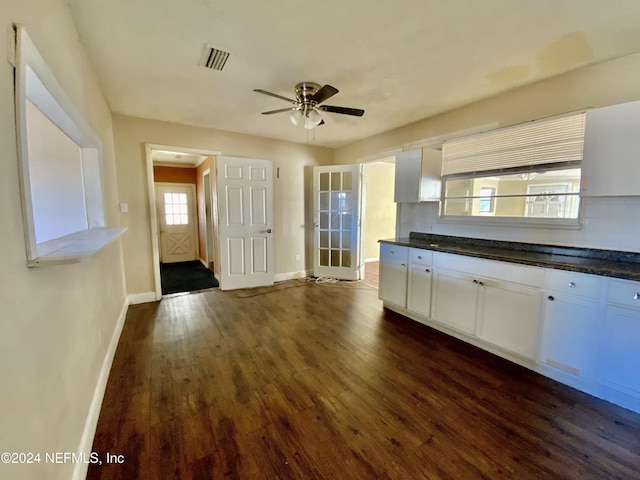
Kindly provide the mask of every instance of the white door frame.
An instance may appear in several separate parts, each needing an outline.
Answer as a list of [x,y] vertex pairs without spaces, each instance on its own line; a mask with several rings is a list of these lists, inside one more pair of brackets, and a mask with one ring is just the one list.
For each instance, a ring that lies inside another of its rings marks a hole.
[[153,167],[153,151],[158,150],[173,151],[210,156],[216,156],[220,155],[220,151],[207,150],[145,143],[145,151],[147,175],[147,184],[148,200],[150,208],[150,225],[149,229],[151,244],[152,262],[154,285],[155,300],[162,300],[162,295],[159,253],[159,226],[156,205],[155,185]]
[[[180,187],[189,188],[191,195],[192,221],[194,244],[194,252],[197,260],[199,257],[199,242],[198,219],[197,190],[195,184],[188,183],[166,182],[154,182],[154,186],[157,190],[158,187]],[[161,252],[161,246],[159,241],[159,255]],[[158,211],[159,205],[155,205],[156,211]]]
[[[206,268],[210,268],[211,263],[214,262],[214,247],[213,242],[215,241],[213,237],[214,232],[213,229],[213,209],[214,205],[213,198],[213,191],[211,187],[211,169],[207,168],[203,173],[202,177],[203,181],[202,187],[203,189],[204,213],[205,236],[204,240],[205,246],[205,254]],[[207,217],[207,202],[209,205],[209,214]],[[207,184],[208,186],[209,197],[207,200]]]

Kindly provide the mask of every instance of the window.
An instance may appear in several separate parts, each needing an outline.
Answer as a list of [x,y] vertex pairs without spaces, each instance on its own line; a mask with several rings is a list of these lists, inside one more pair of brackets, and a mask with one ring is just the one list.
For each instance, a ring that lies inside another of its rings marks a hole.
[[33,266],[49,263],[76,262],[91,255],[123,233],[124,229],[106,229],[102,187],[101,142],[77,110],[22,27],[15,25],[15,57],[11,58],[15,68],[15,97],[17,142],[27,260],[28,265]]
[[515,218],[528,222],[578,223],[580,202],[581,163],[583,151],[585,115],[581,113],[538,121],[446,142],[443,146],[443,199],[442,216],[446,219],[477,217],[486,217],[511,219]]
[[189,225],[187,195],[184,193],[164,193],[164,197],[165,217],[167,225]]

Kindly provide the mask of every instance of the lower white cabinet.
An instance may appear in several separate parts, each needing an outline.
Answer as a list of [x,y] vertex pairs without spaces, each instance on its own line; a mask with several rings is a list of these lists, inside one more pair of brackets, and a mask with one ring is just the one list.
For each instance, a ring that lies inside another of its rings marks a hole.
[[565,383],[640,412],[640,286],[638,282],[560,270],[526,266],[498,261],[383,244],[381,249],[379,298],[391,307],[399,307],[399,311],[435,328],[444,327],[452,335],[480,346]]
[[497,346],[531,359],[536,359],[540,318],[541,291],[538,289],[502,281],[498,281],[490,279],[479,279],[480,288],[478,317],[477,336]]
[[607,305],[601,331],[600,342],[600,353],[597,374],[598,381],[616,389],[635,395],[640,395],[640,310]]
[[594,343],[599,314],[600,303],[594,300],[554,291],[546,291],[543,303],[543,331],[539,358],[540,362],[578,377],[590,376],[590,364],[594,354]]
[[407,309],[411,312],[427,318],[430,316],[431,310],[432,271],[431,262],[432,254],[430,252],[412,248],[410,251],[408,269]]
[[599,331],[599,342],[600,348],[596,375],[598,382],[629,394],[640,397],[640,283],[615,279],[609,283],[607,294],[604,319]]
[[433,302],[431,316],[434,320],[471,335],[475,332],[475,328],[479,283],[472,275],[452,270],[437,267],[434,271],[434,279],[432,297]]
[[394,245],[381,243],[380,250],[379,277],[379,282],[378,297],[385,302],[390,303],[402,308],[406,308],[407,294],[407,281],[408,247]]

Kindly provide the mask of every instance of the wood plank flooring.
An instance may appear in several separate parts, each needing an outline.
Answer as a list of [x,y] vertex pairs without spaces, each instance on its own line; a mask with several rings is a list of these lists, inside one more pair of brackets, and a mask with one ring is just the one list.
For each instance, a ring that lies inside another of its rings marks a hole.
[[640,416],[574,390],[382,308],[376,291],[360,283],[335,286],[290,282],[274,288],[232,292],[208,291],[130,307],[107,387],[93,448],[97,452],[124,455],[124,464],[90,465],[87,479],[499,479],[640,479]]

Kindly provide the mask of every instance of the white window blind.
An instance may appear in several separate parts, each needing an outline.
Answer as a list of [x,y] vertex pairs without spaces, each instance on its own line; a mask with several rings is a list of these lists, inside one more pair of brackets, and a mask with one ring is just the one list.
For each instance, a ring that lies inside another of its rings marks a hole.
[[582,161],[585,124],[585,113],[542,120],[448,141],[443,144],[443,176],[468,173],[508,169],[521,167],[578,161]]

